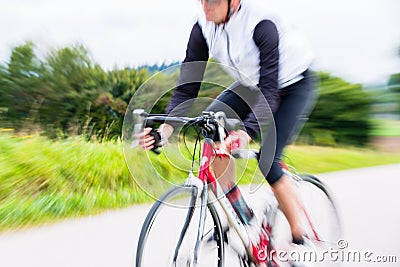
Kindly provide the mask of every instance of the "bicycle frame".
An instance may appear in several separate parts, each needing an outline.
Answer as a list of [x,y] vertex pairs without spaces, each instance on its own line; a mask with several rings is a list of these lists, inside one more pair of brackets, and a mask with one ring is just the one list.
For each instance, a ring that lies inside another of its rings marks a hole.
[[[261,236],[263,240],[262,246],[257,247],[250,238],[245,227],[234,210],[214,175],[210,169],[212,159],[216,157],[229,157],[229,155],[225,153],[217,153],[215,149],[215,143],[210,139],[205,137],[202,151],[199,174],[198,177],[190,176],[187,180],[186,185],[196,185],[201,195],[201,206],[199,228],[194,254],[194,261],[197,262],[197,255],[201,237],[204,231],[204,219],[207,203],[216,199],[220,205],[226,216],[230,226],[232,226],[238,235],[248,255],[252,261],[259,263],[267,261],[267,247],[269,243],[267,245],[267,239],[265,236]],[[200,179],[201,184],[195,182],[193,179]],[[208,185],[211,185],[211,190],[208,190]],[[246,254],[241,256],[246,257]]]
[[[215,151],[213,144],[214,142],[209,139],[205,139],[203,147],[201,163],[200,167],[199,178],[203,184],[212,184],[211,192],[219,203],[224,211],[230,225],[235,229],[246,248],[250,246],[251,242],[245,227],[234,210],[231,204],[225,195],[221,187],[217,181],[214,175],[210,170],[211,162],[212,158],[220,156],[221,157],[227,157],[227,155],[222,153],[218,155]],[[212,197],[209,197],[209,200],[212,200]]]

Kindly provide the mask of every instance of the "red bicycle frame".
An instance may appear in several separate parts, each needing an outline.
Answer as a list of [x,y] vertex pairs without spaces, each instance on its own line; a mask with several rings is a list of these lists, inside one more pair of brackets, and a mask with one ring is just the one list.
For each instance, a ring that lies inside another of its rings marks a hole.
[[[214,194],[218,197],[220,196],[219,187],[217,184],[217,180],[210,168],[212,161],[215,157],[220,157],[229,158],[229,155],[214,148],[214,142],[210,139],[205,138],[204,142],[200,164],[200,169],[198,177],[204,184],[208,184],[212,186],[211,188]],[[249,255],[251,255],[253,260],[258,263],[266,262],[268,258],[268,251],[270,244],[268,235],[265,231],[261,231],[258,244],[254,244],[253,241],[242,237],[247,234],[240,233],[242,229],[236,229],[239,235],[247,246],[246,249]],[[240,221],[236,216],[238,216],[232,208],[229,211],[236,214],[235,218],[239,225],[241,225]],[[221,203],[222,206],[225,210],[223,203],[226,203],[226,201]]]

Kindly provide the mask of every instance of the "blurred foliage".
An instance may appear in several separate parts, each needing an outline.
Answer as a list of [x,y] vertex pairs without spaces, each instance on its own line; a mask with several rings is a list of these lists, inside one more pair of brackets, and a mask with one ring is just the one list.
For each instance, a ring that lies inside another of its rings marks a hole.
[[371,111],[372,99],[370,94],[364,91],[362,85],[356,84],[351,84],[337,77],[334,77],[326,73],[319,73],[318,99],[308,121],[303,129],[301,138],[307,140],[307,143],[323,145],[329,145],[344,144],[361,146],[367,144],[370,132],[372,128],[371,117]]
[[[388,86],[390,91],[394,93],[395,93],[395,97],[397,104],[397,114],[400,115],[400,72],[398,73],[392,74],[390,78],[389,79]],[[398,48],[398,52],[397,54],[400,59],[400,47]]]
[[34,52],[34,43],[28,42],[23,45],[13,48],[9,62],[0,66],[0,95],[1,123],[13,128],[17,131],[38,132],[51,137],[85,134],[89,138],[111,138],[120,136],[123,117],[128,102],[138,87],[149,77],[146,70],[125,69],[121,70],[104,71],[99,65],[94,63],[86,49],[82,46],[67,47],[52,51],[42,60],[37,57]]
[[[41,60],[35,53],[35,44],[28,42],[12,49],[9,61],[0,64],[0,122],[2,128],[12,128],[19,132],[38,133],[51,137],[67,137],[73,135],[82,135],[90,139],[110,139],[120,137],[124,114],[131,98],[140,87],[150,80],[151,87],[147,88],[140,101],[145,106],[152,106],[151,101],[158,99],[150,112],[163,114],[173,92],[164,88],[173,89],[178,77],[179,67],[174,71],[160,72],[163,68],[172,70],[171,65],[151,66],[151,71],[157,74],[150,79],[150,73],[145,66],[134,69],[129,68],[106,71],[93,61],[88,51],[81,45],[53,50]],[[320,80],[318,88],[319,98],[311,117],[302,132],[300,140],[309,144],[330,145],[344,144],[361,145],[367,144],[372,125],[370,121],[373,95],[358,84],[351,84],[337,77],[333,77],[327,73],[316,73]],[[208,64],[204,80],[218,81],[214,83],[203,83],[198,96],[214,98],[234,80],[217,68],[217,64]],[[399,91],[399,74],[394,74],[390,81],[394,93]],[[160,95],[154,95],[158,92],[167,92]]]
[[147,64],[139,66],[137,69],[139,70],[144,69],[148,71],[148,72],[152,74],[156,73],[161,72],[170,68],[174,68],[177,65],[181,63],[179,62],[173,62],[169,64],[166,64],[164,61],[161,65],[157,64],[153,64],[151,65]]
[[400,115],[400,73],[395,73],[397,74],[392,74],[389,80],[388,85],[389,90],[394,94],[394,98],[397,104],[396,110],[398,115]]

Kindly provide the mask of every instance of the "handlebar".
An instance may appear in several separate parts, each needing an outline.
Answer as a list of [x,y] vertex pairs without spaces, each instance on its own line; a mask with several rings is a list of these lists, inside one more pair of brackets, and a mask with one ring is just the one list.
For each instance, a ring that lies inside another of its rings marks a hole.
[[[203,136],[208,137],[219,135],[219,139],[223,141],[224,134],[228,135],[230,131],[239,129],[242,123],[239,119],[227,118],[225,112],[219,112],[203,111],[201,116],[191,118],[189,117],[171,116],[167,114],[148,114],[144,109],[134,109],[133,114],[135,122],[133,136],[139,136],[145,127],[152,127],[158,124],[166,123],[175,125],[178,124],[194,126],[199,126],[202,130]],[[135,147],[139,145],[139,142],[135,138],[131,146]],[[156,148],[153,151],[158,154],[159,152]]]
[[141,113],[144,118],[145,123],[144,126],[148,126],[150,127],[158,123],[164,123],[181,124],[186,125],[184,124],[196,125],[202,127],[207,127],[207,125],[216,124],[220,125],[228,131],[236,130],[240,128],[241,124],[242,124],[240,120],[232,118],[227,118],[224,112],[215,112],[217,113],[212,112],[204,111],[201,116],[196,117],[192,118],[188,117],[170,116],[166,114],[153,114],[155,115],[145,113]]

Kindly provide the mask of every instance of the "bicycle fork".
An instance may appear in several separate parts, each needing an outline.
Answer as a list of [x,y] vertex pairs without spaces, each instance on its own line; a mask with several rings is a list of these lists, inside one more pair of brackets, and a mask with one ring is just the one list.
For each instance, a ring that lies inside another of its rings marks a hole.
[[184,224],[177,243],[174,254],[173,259],[173,264],[176,265],[176,263],[181,246],[189,225],[193,216],[196,205],[196,202],[198,193],[198,189],[197,187],[193,187],[193,193],[190,200],[189,207]]
[[197,206],[197,201],[200,193],[200,214],[199,218],[197,236],[192,258],[191,262],[188,262],[188,266],[197,266],[198,258],[199,247],[203,237],[205,224],[207,207],[208,197],[208,185],[203,183],[199,184],[199,180],[195,177],[193,178],[198,180],[197,181],[190,177],[189,177],[184,185],[189,186],[193,186],[193,191],[185,221],[176,246],[173,258],[173,264],[175,265],[177,261],[179,252],[184,238],[186,234],[193,217],[194,212]]

